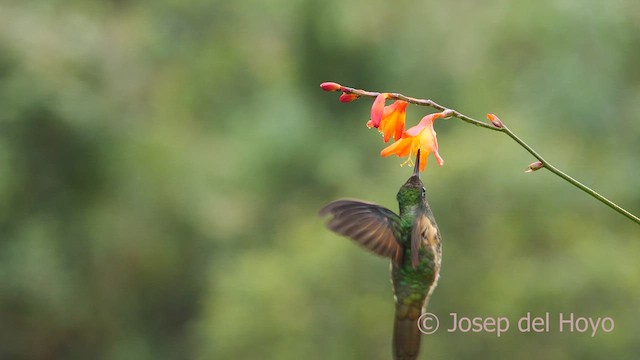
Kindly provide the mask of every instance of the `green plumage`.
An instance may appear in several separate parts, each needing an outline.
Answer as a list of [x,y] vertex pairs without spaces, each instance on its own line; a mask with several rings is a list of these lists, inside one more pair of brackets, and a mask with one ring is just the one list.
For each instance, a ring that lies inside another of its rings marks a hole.
[[394,359],[401,360],[416,359],[419,351],[420,341],[420,334],[417,324],[418,319],[426,307],[430,295],[437,283],[441,260],[441,237],[431,210],[426,199],[426,192],[417,170],[419,166],[419,153],[415,172],[400,189],[397,194],[399,206],[399,216],[387,209],[378,205],[354,200],[338,200],[330,203],[321,210],[319,214],[333,216],[326,225],[332,230],[339,234],[346,236],[378,255],[391,258],[391,275],[396,307],[394,326],[393,351]]

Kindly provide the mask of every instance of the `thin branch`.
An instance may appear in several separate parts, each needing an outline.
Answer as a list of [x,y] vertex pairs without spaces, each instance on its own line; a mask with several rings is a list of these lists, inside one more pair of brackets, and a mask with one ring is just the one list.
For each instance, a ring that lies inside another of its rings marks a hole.
[[[452,110],[452,116],[466,122],[483,128],[501,132],[506,134],[540,162],[540,165],[530,170],[536,170],[542,167],[546,168],[554,174],[598,200],[629,219],[640,225],[640,219],[631,213],[587,186],[581,183],[549,163],[530,146],[522,140],[498,119],[498,123],[490,124],[473,118],[463,114],[455,110],[447,108],[428,99],[421,99],[409,97],[399,93],[389,93],[388,99],[401,100],[417,105],[431,107],[440,111]],[[336,84],[343,93],[376,98],[380,93],[343,86]]]

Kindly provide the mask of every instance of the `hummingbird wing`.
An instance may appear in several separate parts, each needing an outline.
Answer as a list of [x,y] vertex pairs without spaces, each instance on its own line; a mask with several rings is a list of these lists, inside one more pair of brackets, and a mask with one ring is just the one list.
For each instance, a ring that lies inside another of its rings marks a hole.
[[398,240],[400,232],[400,217],[393,212],[379,205],[353,200],[337,200],[330,203],[320,210],[320,216],[333,215],[327,223],[327,227],[338,234],[348,237],[378,255],[391,258],[396,263],[401,263],[402,255],[402,247]]

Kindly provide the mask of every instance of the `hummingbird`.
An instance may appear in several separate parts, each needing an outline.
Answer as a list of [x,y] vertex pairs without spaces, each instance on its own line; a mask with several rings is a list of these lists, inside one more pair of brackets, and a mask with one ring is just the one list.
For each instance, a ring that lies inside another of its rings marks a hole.
[[399,204],[399,215],[384,207],[371,203],[348,199],[342,199],[331,202],[320,210],[320,216],[331,216],[326,225],[331,230],[352,240],[377,255],[391,259],[391,279],[395,304],[395,313],[392,346],[394,360],[407,360],[416,359],[419,353],[421,332],[418,327],[418,319],[426,309],[430,296],[437,284],[441,263],[441,236],[431,209],[427,201],[426,190],[420,178],[420,150],[418,150],[413,174],[399,190],[396,197]]

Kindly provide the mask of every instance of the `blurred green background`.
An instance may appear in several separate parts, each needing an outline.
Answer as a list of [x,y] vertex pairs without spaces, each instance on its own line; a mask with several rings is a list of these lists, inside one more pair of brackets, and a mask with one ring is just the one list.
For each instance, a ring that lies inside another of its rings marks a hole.
[[[399,167],[402,158],[379,158],[380,136],[366,127],[371,99],[340,105],[336,93],[322,93],[317,84],[325,81],[428,98],[477,118],[492,111],[550,161],[634,213],[640,214],[640,3],[633,0],[451,1],[233,1],[199,0],[23,1],[3,0],[0,9],[0,359],[389,359],[393,309],[387,263],[326,230],[316,211],[327,202],[340,197],[362,198],[396,209],[395,194],[412,170]],[[436,122],[444,168],[432,159],[423,177],[443,238],[443,271],[428,310],[439,316],[443,327],[450,327],[449,314],[510,317],[513,326],[506,335],[440,332],[423,338],[421,359],[636,359],[640,353],[640,227],[549,173],[523,174],[532,157],[505,136],[451,119]],[[558,333],[558,313],[614,318],[614,332]],[[550,333],[522,334],[514,322],[526,313],[551,315]],[[411,126],[430,109],[409,107],[408,122]]]

